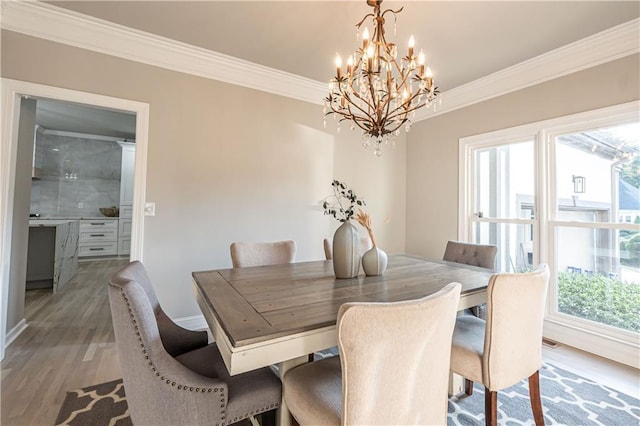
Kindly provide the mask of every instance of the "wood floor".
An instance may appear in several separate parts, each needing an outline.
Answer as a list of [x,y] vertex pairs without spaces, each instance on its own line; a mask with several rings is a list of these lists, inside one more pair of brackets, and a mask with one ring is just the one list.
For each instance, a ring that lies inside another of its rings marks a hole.
[[126,263],[126,259],[104,261],[80,262],[77,275],[57,294],[52,294],[51,290],[31,290],[26,293],[25,311],[28,327],[6,350],[5,358],[2,362],[1,397],[1,425],[53,425],[66,391],[119,378],[121,374],[117,356],[106,285],[111,274]]
[[[122,260],[80,262],[77,276],[57,294],[53,295],[50,290],[33,290],[26,293],[26,317],[29,327],[7,348],[1,367],[1,413],[0,424],[5,426],[40,425],[53,425],[66,391],[115,379],[121,377],[111,320],[106,284],[110,275],[127,262]],[[555,348],[543,347],[543,356],[546,361],[630,395],[640,398],[640,371],[566,346],[559,345]]]

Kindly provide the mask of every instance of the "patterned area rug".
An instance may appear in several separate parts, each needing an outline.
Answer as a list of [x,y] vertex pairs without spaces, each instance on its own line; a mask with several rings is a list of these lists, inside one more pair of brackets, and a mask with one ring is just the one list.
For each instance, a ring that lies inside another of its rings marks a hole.
[[[546,363],[540,371],[540,384],[546,425],[585,426],[589,425],[616,426],[635,426],[640,424],[640,401],[636,399],[603,386]],[[123,385],[121,380],[114,381],[68,392],[56,420],[56,425],[89,425],[96,426],[105,425],[127,426],[132,424],[128,414]],[[534,425],[528,394],[528,384],[526,380],[499,393],[498,412],[498,420],[500,425]],[[450,398],[449,403],[448,426],[484,425],[484,402],[483,387],[475,385],[472,397]],[[325,354],[316,354],[316,358],[323,358]]]
[[[546,425],[588,426],[592,425],[611,426],[636,426],[640,424],[640,401],[634,398],[549,364],[544,364],[540,372],[540,381],[541,397]],[[529,396],[528,380],[525,380],[498,393],[498,422],[502,425],[534,425]],[[448,425],[470,426],[475,425],[484,425],[484,387],[474,383],[474,391],[471,397],[449,398]]]
[[56,425],[75,425],[79,426],[92,425],[97,426],[102,425],[133,426],[128,411],[122,380],[117,380],[100,384],[77,390],[68,392],[63,403],[56,420]]

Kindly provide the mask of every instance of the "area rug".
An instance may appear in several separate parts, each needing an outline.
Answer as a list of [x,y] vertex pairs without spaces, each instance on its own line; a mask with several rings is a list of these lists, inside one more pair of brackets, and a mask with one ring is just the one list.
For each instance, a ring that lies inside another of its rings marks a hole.
[[[546,425],[589,426],[636,426],[640,424],[640,401],[634,398],[549,364],[544,364],[540,372],[540,381],[541,397]],[[534,425],[529,396],[528,381],[525,380],[498,393],[498,422],[502,425]],[[474,383],[474,391],[472,396],[453,397],[449,399],[448,416],[448,425],[465,426],[484,425],[484,387]]]
[[[634,398],[573,374],[549,364],[545,364],[540,372],[540,384],[546,425],[586,426],[590,425],[615,426],[635,426],[640,424],[640,401]],[[98,426],[102,425],[127,426],[132,424],[128,415],[123,385],[121,379],[68,392],[56,421],[56,425],[87,425]],[[500,425],[534,425],[530,406],[527,380],[500,392],[498,399],[498,420]],[[484,425],[484,402],[483,387],[475,384],[473,395],[469,397],[454,397],[449,399],[448,426],[461,426]]]
[[132,426],[125,397],[122,379],[116,380],[68,392],[64,400],[56,420],[56,425],[99,426]]

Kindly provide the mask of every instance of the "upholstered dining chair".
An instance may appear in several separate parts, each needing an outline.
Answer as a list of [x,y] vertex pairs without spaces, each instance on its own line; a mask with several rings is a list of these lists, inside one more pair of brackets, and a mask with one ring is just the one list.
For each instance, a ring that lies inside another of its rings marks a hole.
[[[446,247],[443,260],[463,264],[471,265],[489,269],[493,271],[495,267],[495,260],[498,248],[494,245],[487,245],[468,243],[453,241],[448,241]],[[483,304],[478,306],[474,306],[465,311],[478,317],[484,319],[486,318],[486,306]]]
[[446,247],[443,260],[458,263],[476,266],[489,269],[494,270],[495,266],[495,260],[497,252],[497,247],[494,245],[487,245],[467,243],[452,241],[448,241]]
[[485,411],[486,425],[497,425],[497,393],[528,377],[530,398],[535,424],[539,426],[544,424],[539,385],[539,370],[542,364],[541,357],[541,350],[544,310],[549,278],[549,269],[544,263],[531,273],[508,273],[494,274],[490,279],[487,290],[487,321],[471,316],[461,316],[457,318],[453,338],[451,357],[451,370],[465,378],[465,394],[472,395],[474,382],[482,383],[485,388]]
[[117,347],[129,411],[133,423],[139,425],[182,424],[197,425],[230,424],[261,413],[272,412],[279,406],[281,399],[281,383],[270,369],[266,368],[230,377],[215,343],[173,356],[165,349],[153,305],[158,299],[150,299],[148,292],[152,287],[141,262],[133,261],[111,277],[108,287],[110,303]]
[[403,424],[446,424],[450,344],[461,288],[460,283],[451,283],[437,293],[417,300],[383,303],[346,303],[340,307],[337,319],[338,344],[340,355],[295,367],[286,373],[283,380],[284,399],[291,413],[300,425]]
[[273,265],[290,263],[294,263],[297,248],[295,240],[287,240],[286,241],[266,242],[235,242],[230,245],[230,250],[232,262],[234,268],[243,267]]
[[166,351],[172,356],[177,356],[187,352],[207,346],[208,342],[208,335],[206,331],[196,331],[183,328],[174,323],[166,314],[161,307],[152,284],[142,264],[138,262],[123,269],[119,272],[121,278],[126,278],[137,281],[144,291],[151,305],[157,325],[162,343]]

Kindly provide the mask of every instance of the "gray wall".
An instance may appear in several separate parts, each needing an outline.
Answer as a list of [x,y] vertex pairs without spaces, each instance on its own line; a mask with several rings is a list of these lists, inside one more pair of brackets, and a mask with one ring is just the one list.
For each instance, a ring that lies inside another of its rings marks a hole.
[[156,287],[160,301],[172,317],[200,315],[191,290],[191,271],[231,266],[229,244],[234,241],[295,239],[298,244],[297,260],[323,259],[322,239],[331,235],[339,223],[321,214],[320,201],[331,192],[330,181],[334,178],[346,181],[357,193],[366,199],[380,247],[389,252],[403,252],[405,247],[406,137],[402,135],[395,149],[388,149],[380,159],[361,148],[360,135],[346,131],[336,135],[332,122],[322,128],[322,106],[307,103],[74,48],[2,30],[2,77],[61,87],[144,102],[151,106],[145,199],[156,202],[156,217],[145,217],[143,260]]
[[415,124],[409,135],[407,154],[407,231],[406,248],[407,252],[441,259],[447,240],[457,238],[458,198],[458,151],[460,138],[632,101],[640,98],[640,55],[634,55],[541,84],[429,119]]

